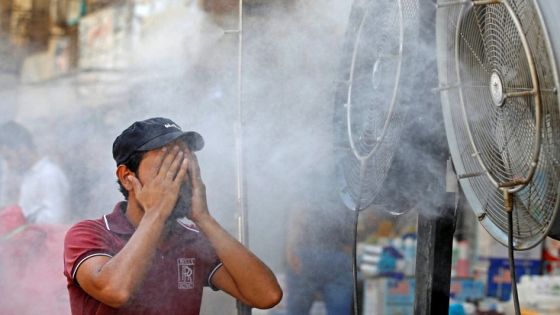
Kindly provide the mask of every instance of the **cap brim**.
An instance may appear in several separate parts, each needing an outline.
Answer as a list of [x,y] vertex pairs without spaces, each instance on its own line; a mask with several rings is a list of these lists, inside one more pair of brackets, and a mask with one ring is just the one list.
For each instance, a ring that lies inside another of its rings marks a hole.
[[157,137],[149,141],[137,149],[139,151],[146,151],[151,150],[162,147],[167,144],[175,140],[180,139],[184,141],[187,145],[191,151],[197,151],[201,150],[204,146],[204,140],[202,136],[198,133],[193,131],[183,132],[178,131],[176,132],[168,133]]

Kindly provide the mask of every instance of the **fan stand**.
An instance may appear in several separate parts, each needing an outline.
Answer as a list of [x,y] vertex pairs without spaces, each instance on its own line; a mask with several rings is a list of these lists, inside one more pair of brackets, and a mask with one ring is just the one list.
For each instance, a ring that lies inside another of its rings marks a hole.
[[[414,315],[436,315],[447,314],[449,309],[453,238],[455,231],[457,218],[456,214],[458,201],[456,185],[451,186],[448,181],[446,192],[436,197],[441,200],[440,207],[436,210],[437,216],[428,216],[420,212],[418,216],[417,239],[417,248],[423,250],[417,250],[415,273],[415,279],[416,285],[415,290]],[[451,166],[451,161],[448,160],[447,177],[455,176]]]
[[504,208],[508,215],[508,256],[510,268],[511,275],[512,295],[512,300],[514,304],[514,309],[516,315],[520,314],[520,308],[517,288],[516,275],[513,245],[513,195],[512,191],[506,188],[501,188],[504,196]]
[[451,271],[452,241],[456,226],[456,222],[455,209],[452,202],[456,197],[456,193],[447,193],[443,198],[445,204],[438,209],[440,216],[433,218],[427,217],[421,214],[418,217],[418,229],[417,248],[422,248],[424,251],[417,251],[416,262],[416,288],[415,297],[414,314],[418,315],[431,314],[447,314],[449,307]]
[[[427,215],[422,211],[418,211],[417,236],[417,248],[415,272],[415,288],[414,315],[435,315],[448,314],[449,310],[452,258],[452,249],[453,239],[456,227],[457,217],[456,213],[458,204],[458,185],[450,157],[446,168],[442,165],[441,177],[446,179],[445,187],[441,187],[439,192],[434,198],[437,202],[436,215]],[[435,20],[435,0],[420,0],[419,7],[422,18],[420,27],[427,30],[434,29],[433,24]],[[435,29],[433,33],[428,31],[421,33],[420,40],[428,45],[435,43]],[[427,73],[432,73],[434,78],[437,77],[437,68],[435,59],[430,61]],[[430,106],[440,106],[437,98],[425,97],[424,101]],[[436,81],[426,83],[437,87]],[[429,74],[425,78],[432,78]]]

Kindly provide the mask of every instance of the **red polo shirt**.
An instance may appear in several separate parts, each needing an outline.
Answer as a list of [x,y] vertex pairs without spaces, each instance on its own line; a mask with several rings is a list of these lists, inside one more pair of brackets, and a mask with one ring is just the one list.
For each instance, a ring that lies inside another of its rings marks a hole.
[[0,209],[0,277],[2,281],[0,285],[0,315],[53,315],[68,314],[70,310],[66,288],[66,283],[60,271],[60,258],[62,254],[62,246],[65,234],[68,229],[67,225],[41,224],[27,224],[20,208],[16,206]]
[[118,309],[112,308],[91,297],[83,290],[79,286],[75,280],[76,271],[85,260],[94,256],[114,256],[123,248],[136,229],[128,220],[124,212],[126,205],[124,201],[115,206],[113,212],[97,220],[86,220],[75,225],[66,233],[64,252],[65,275],[67,279],[72,314],[132,314],[199,315],[203,286],[210,286],[212,276],[221,265],[215,252],[206,238],[199,232],[194,224],[179,220],[170,238],[158,248],[150,268],[141,286],[132,299],[125,307]]

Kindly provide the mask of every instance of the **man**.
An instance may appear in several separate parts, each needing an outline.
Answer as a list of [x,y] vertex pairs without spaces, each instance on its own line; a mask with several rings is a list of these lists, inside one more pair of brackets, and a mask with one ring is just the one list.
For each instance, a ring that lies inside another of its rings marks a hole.
[[251,307],[270,308],[280,301],[282,292],[274,275],[268,267],[224,230],[209,213],[207,206],[205,188],[201,178],[199,166],[194,152],[201,149],[204,143],[202,137],[196,132],[183,132],[179,126],[169,119],[161,118],[152,118],[135,122],[118,136],[113,144],[113,156],[117,165],[116,174],[126,201],[118,203],[112,213],[99,219],[80,222],[70,229],[65,240],[65,274],[67,278],[72,314],[199,314],[203,285],[222,290]]
[[[0,209],[0,279],[11,285],[0,286],[0,295],[5,302],[0,304],[0,314],[40,314],[49,315],[69,313],[70,309],[67,298],[64,294],[66,283],[60,276],[59,264],[62,253],[62,245],[68,226],[60,224],[67,220],[70,185],[63,171],[47,157],[41,156],[36,148],[32,134],[21,124],[11,121],[0,124],[0,156],[8,170],[4,174],[0,186],[13,191],[2,199]],[[23,296],[33,296],[33,303],[21,298]]]
[[[47,157],[41,157],[37,150],[31,134],[26,128],[15,122],[11,121],[0,125],[0,155],[6,162],[10,172],[21,177],[21,184],[13,201],[9,199],[9,203],[17,203],[21,208],[26,219],[27,223],[39,223],[56,224],[64,223],[67,219],[69,203],[69,194],[70,188],[67,177],[61,169]],[[4,179],[1,185],[13,185],[16,181],[12,179],[8,181]]]

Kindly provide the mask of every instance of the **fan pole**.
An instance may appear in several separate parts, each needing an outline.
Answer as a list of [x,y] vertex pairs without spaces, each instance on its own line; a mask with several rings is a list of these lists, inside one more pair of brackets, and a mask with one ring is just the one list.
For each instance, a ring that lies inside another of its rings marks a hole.
[[243,110],[243,75],[242,71],[243,59],[243,0],[239,0],[238,34],[238,56],[237,79],[237,92],[236,115],[236,119],[234,127],[235,141],[236,193],[236,204],[238,212],[238,238],[244,246],[249,246],[248,231],[248,215],[246,189],[246,181],[244,169],[244,161],[243,128],[244,123]]
[[510,267],[512,291],[512,301],[514,305],[514,309],[515,315],[520,315],[520,309],[517,286],[517,280],[515,266],[514,248],[513,235],[513,196],[511,191],[506,188],[502,188],[503,195],[504,199],[504,208],[507,213],[508,217],[508,256]]
[[[238,7],[238,28],[235,30],[226,31],[226,33],[236,33],[238,37],[237,82],[236,120],[234,123],[235,145],[235,165],[236,187],[236,202],[238,230],[238,239],[244,246],[249,247],[248,216],[246,185],[246,180],[244,166],[244,156],[243,133],[244,118],[243,113],[243,59],[243,0],[239,0]],[[250,315],[252,312],[250,307],[238,300],[237,303],[237,315]]]

